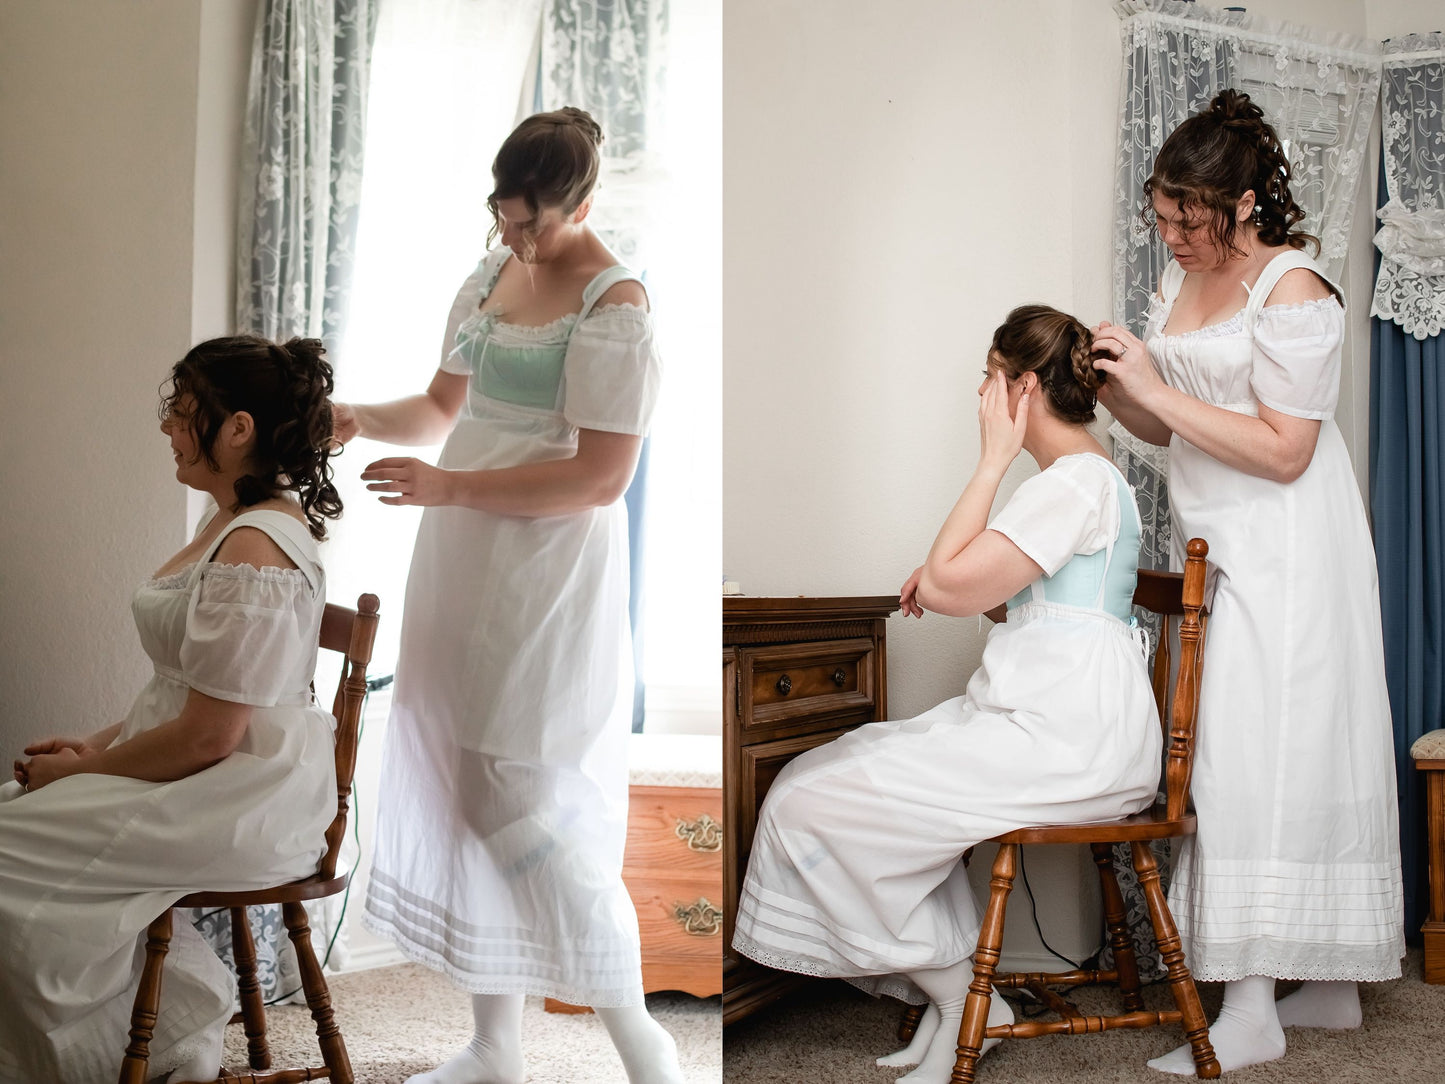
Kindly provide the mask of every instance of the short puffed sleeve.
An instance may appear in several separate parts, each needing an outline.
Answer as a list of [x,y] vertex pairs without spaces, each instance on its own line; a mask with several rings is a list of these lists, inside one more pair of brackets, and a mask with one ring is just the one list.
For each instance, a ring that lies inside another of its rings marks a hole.
[[502,265],[510,254],[509,250],[500,248],[487,253],[462,284],[449,311],[442,349],[440,368],[444,371],[460,375],[468,375],[471,371],[471,363],[457,343],[457,332],[465,321],[476,314],[480,305],[495,283]]
[[1255,344],[1252,386],[1260,403],[1284,414],[1306,419],[1332,418],[1338,400],[1345,312],[1333,296],[1296,304],[1265,306],[1260,312],[1255,325]]
[[305,700],[309,675],[314,669],[322,602],[317,599],[305,574],[297,569],[210,564],[203,568],[192,597],[179,658],[184,679],[191,688],[215,698],[261,707]]
[[1110,466],[1098,455],[1085,454],[1063,457],[1041,473],[1021,484],[987,528],[1005,535],[1051,577],[1075,555],[1087,555],[1103,549],[1116,534],[1119,520],[1118,488]]
[[661,365],[655,346],[649,313],[639,306],[625,305],[606,305],[592,311],[573,332],[564,363],[565,389],[562,414],[575,427],[644,436],[660,389]]

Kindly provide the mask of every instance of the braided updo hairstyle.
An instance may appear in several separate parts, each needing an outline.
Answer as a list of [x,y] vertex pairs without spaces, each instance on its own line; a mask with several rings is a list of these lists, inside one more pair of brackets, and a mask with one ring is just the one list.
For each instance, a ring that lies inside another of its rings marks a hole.
[[603,132],[592,116],[585,111],[571,106],[548,112],[535,114],[522,121],[503,143],[491,165],[495,188],[486,200],[494,222],[487,241],[489,248],[501,230],[498,200],[522,198],[533,215],[543,208],[558,207],[564,215],[573,213],[590,194],[598,177]]
[[1036,373],[1047,404],[1052,412],[1066,422],[1083,426],[1094,421],[1098,390],[1106,375],[1094,368],[1092,353],[1093,336],[1089,328],[1077,319],[1048,306],[1035,304],[1016,307],[994,333],[989,354],[1011,380],[1027,372]]
[[235,482],[236,508],[249,507],[288,492],[297,494],[313,537],[321,541],[326,535],[324,519],[339,517],[343,504],[332,482],[332,413],[329,398],[334,389],[333,375],[320,339],[292,338],[283,345],[249,334],[208,340],[193,347],[171,370],[168,393],[164,389],[160,415],[182,417],[194,434],[201,454],[213,471],[220,469],[213,447],[225,419],[244,410],[255,422],[255,441],[248,464],[250,470]]
[[1296,202],[1289,191],[1290,165],[1277,133],[1248,95],[1230,88],[1220,92],[1206,109],[1186,119],[1167,138],[1144,185],[1144,220],[1152,225],[1152,197],[1156,192],[1204,213],[1209,234],[1224,251],[1242,251],[1235,243],[1237,203],[1248,190],[1255,192],[1254,222],[1261,242],[1269,247],[1287,246],[1300,249],[1312,243],[1318,253],[1319,239],[1295,227],[1306,215]]

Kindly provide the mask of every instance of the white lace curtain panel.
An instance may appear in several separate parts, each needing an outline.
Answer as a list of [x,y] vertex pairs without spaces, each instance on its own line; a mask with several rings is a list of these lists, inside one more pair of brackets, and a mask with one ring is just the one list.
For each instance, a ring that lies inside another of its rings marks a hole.
[[1393,40],[1384,44],[1382,96],[1382,140],[1388,200],[1377,213],[1382,224],[1374,239],[1381,258],[1370,315],[1394,321],[1417,339],[1424,340],[1445,330],[1445,33],[1437,32]]
[[[1114,237],[1114,318],[1140,334],[1151,296],[1170,254],[1140,216],[1144,184],[1166,137],[1183,119],[1207,106],[1213,96],[1230,85],[1249,94],[1286,142],[1292,170],[1291,192],[1307,213],[1304,227],[1321,239],[1320,259],[1332,277],[1339,277],[1348,247],[1354,200],[1362,174],[1366,143],[1380,85],[1380,46],[1368,40],[1175,0],[1123,0],[1117,3],[1124,57],[1116,180],[1117,198]],[[1138,492],[1146,526],[1141,565],[1167,568],[1170,548],[1165,450],[1142,442],[1116,424],[1111,427],[1117,463]]]
[[591,221],[595,230],[624,263],[638,271],[647,268],[646,247],[664,174],[660,165],[659,135],[665,128],[664,95],[668,0],[550,0],[545,9],[541,46],[540,105],[545,111],[571,105],[588,110],[605,132],[598,188],[599,196]]

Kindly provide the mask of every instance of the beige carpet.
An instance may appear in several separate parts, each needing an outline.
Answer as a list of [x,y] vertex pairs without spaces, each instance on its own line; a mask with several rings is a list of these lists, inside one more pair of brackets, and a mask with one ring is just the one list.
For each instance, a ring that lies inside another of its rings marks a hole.
[[[439,974],[415,965],[400,965],[327,978],[338,1022],[344,1036],[358,1084],[399,1084],[412,1074],[428,1070],[455,1053],[472,1034],[468,997]],[[530,1084],[627,1084],[627,1078],[600,1022],[593,1014],[551,1014],[543,1011],[541,999],[528,998],[524,1019],[524,1051],[528,1064]],[[648,1008],[677,1041],[687,1084],[717,1084],[722,1078],[721,998],[698,999],[684,994],[649,994]],[[276,1006],[268,1009],[268,1027],[275,1067],[319,1064],[310,1012],[302,1006]],[[232,1073],[246,1072],[245,1036],[239,1024],[227,1029],[225,1064]]]
[[[897,1002],[874,1000],[843,982],[821,982],[727,1029],[725,1037],[725,1081],[730,1084],[888,1084],[907,1070],[875,1068],[873,1057],[896,1048]],[[1426,986],[1421,979],[1421,951],[1415,948],[1406,959],[1404,979],[1361,986],[1365,1025],[1355,1031],[1288,1030],[1289,1049],[1282,1060],[1225,1074],[1228,1084],[1279,1084],[1283,1082],[1320,1082],[1324,1084],[1442,1084],[1445,1080],[1445,986]],[[1115,1030],[1100,1035],[1054,1036],[1003,1043],[982,1060],[978,1084],[1074,1083],[1161,1084],[1178,1079],[1147,1069],[1145,1061],[1172,1048],[1180,1041],[1159,1028],[1142,1031]],[[1218,1009],[1222,986],[1202,983],[1200,992],[1211,1017]],[[1079,990],[1078,1003],[1086,1009],[1108,1005],[1100,990]],[[1156,986],[1145,992],[1149,1007],[1167,1007],[1168,993]],[[1280,984],[1281,995],[1294,987]]]

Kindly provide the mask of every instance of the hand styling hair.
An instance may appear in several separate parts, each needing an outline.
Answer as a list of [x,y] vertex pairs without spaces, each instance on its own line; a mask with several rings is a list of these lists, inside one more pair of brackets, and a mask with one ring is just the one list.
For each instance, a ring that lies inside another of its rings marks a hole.
[[1143,219],[1153,226],[1152,196],[1156,192],[1202,213],[1210,236],[1221,249],[1238,252],[1236,206],[1247,191],[1255,192],[1254,220],[1260,241],[1267,246],[1303,248],[1310,243],[1319,248],[1318,238],[1294,228],[1305,216],[1305,211],[1295,202],[1288,187],[1292,169],[1275,129],[1265,121],[1263,111],[1242,92],[1227,88],[1212,100],[1209,107],[1183,121],[1167,138],[1144,185]]
[[333,373],[319,339],[293,338],[283,345],[256,336],[240,335],[209,340],[196,345],[171,370],[168,393],[163,390],[161,415],[179,414],[179,400],[188,396],[194,405],[186,416],[202,455],[212,470],[220,469],[214,453],[216,437],[228,416],[245,411],[255,422],[255,443],[248,462],[249,471],[235,482],[236,508],[246,508],[290,491],[298,495],[310,532],[319,541],[326,535],[324,519],[339,517],[343,504],[332,482],[332,417],[329,397],[334,389]]
[[1060,419],[1083,426],[1094,421],[1098,389],[1106,376],[1094,368],[1092,354],[1093,337],[1089,328],[1073,317],[1045,305],[1026,305],[1013,309],[994,334],[989,353],[1012,380],[1027,372],[1036,372],[1048,406]]

